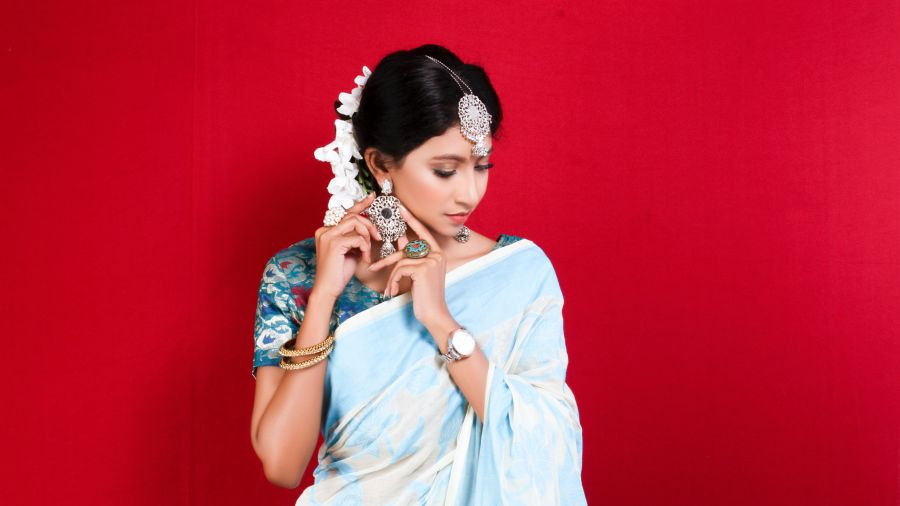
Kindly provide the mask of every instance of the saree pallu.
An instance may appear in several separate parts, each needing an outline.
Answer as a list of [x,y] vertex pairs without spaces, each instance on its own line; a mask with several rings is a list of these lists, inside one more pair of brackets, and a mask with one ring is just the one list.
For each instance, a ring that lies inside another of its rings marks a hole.
[[296,504],[434,505],[511,504],[569,505],[586,504],[581,480],[582,432],[575,397],[565,381],[568,358],[564,339],[562,313],[563,299],[553,266],[541,248],[526,238],[449,271],[445,283],[446,300],[453,318],[473,334],[489,362],[485,396],[485,419],[483,424],[453,381],[430,333],[414,316],[411,293],[403,294],[353,315],[335,330],[335,347],[327,359],[322,426],[323,441],[314,473],[315,483],[303,491]]

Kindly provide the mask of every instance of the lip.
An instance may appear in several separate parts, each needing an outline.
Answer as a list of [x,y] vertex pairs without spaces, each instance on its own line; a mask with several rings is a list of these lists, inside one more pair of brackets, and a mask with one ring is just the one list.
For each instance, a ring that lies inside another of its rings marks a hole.
[[452,215],[450,214],[446,214],[450,220],[457,224],[460,224],[465,222],[471,213],[467,213],[463,214],[456,214]]

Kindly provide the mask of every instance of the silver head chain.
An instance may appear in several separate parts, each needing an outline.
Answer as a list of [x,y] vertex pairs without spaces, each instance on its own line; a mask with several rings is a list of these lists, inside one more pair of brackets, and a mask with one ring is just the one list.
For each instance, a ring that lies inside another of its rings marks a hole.
[[489,150],[485,142],[485,138],[490,131],[490,126],[492,117],[483,102],[476,96],[465,82],[452,70],[443,63],[435,58],[425,55],[429,59],[443,66],[450,74],[464,94],[458,105],[461,132],[464,137],[475,144],[472,149],[472,153],[477,157],[486,156]]

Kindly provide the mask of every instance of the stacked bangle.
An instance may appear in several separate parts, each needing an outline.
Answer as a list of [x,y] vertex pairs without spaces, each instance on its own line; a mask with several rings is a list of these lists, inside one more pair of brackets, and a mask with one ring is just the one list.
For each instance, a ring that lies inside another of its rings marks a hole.
[[334,341],[334,335],[329,335],[328,337],[318,344],[308,347],[299,349],[295,349],[296,343],[296,337],[284,343],[279,350],[279,354],[283,357],[290,357],[315,354],[320,352],[332,345]]
[[[310,367],[325,359],[333,349],[334,345],[334,335],[329,335],[326,339],[319,343],[309,347],[298,349],[294,349],[296,342],[296,338],[293,338],[285,343],[279,350],[279,354],[282,357],[279,364],[280,367],[287,370],[297,370]],[[290,361],[290,357],[318,354],[320,354],[312,358],[298,363],[294,363]]]

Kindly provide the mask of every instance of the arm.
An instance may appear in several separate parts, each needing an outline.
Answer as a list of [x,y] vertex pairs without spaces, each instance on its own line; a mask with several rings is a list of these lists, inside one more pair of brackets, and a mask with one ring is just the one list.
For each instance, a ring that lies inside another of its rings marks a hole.
[[[262,462],[267,479],[274,484],[287,488],[297,488],[317,444],[322,409],[326,360],[305,369],[288,371],[276,366],[264,366],[259,368],[251,424],[251,439],[254,450]],[[326,338],[330,327],[330,317],[335,299],[319,296],[313,289],[297,337],[297,346],[302,347],[312,346]],[[310,357],[291,357],[291,361],[298,362]]]
[[[480,420],[484,421],[484,409],[485,393],[489,363],[487,358],[477,344],[474,351],[468,358],[448,363],[447,367],[452,379],[462,392]],[[434,338],[442,355],[447,352],[449,335],[453,331],[461,327],[449,314],[445,314],[434,322],[429,322],[426,326]]]

